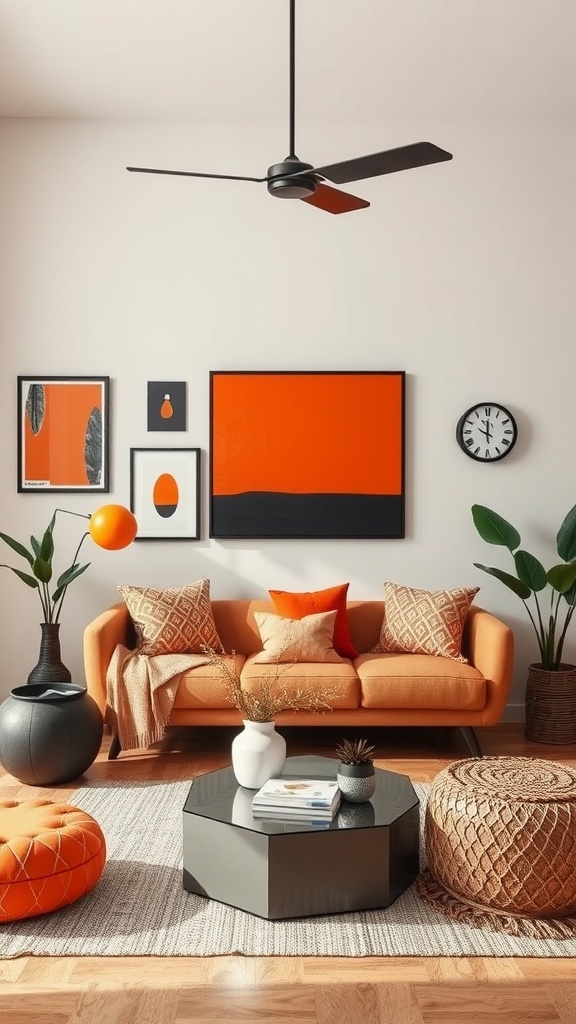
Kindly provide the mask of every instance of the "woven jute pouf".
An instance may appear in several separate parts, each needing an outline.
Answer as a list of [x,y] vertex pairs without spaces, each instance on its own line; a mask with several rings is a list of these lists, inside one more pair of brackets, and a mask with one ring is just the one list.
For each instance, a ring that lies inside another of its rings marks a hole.
[[530,937],[559,938],[576,935],[576,772],[562,764],[530,757],[486,757],[460,760],[438,774],[431,786],[425,817],[425,845],[428,868],[418,877],[419,894],[445,913],[471,925]]
[[68,804],[59,804],[41,798],[24,801],[0,801],[0,923],[37,916],[66,906],[87,893],[98,881],[105,865],[106,849],[104,836],[97,822],[83,810]]

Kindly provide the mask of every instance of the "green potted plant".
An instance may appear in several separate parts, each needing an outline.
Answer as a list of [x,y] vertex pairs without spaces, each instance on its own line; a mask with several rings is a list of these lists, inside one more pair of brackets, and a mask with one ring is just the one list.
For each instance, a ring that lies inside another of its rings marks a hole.
[[[0,538],[18,555],[28,563],[29,571],[25,571],[3,563],[0,567],[8,568],[29,587],[37,591],[42,609],[40,659],[28,678],[29,683],[71,682],[70,671],[61,663],[59,635],[60,619],[63,602],[69,585],[87,570],[90,563],[79,565],[78,554],[88,534],[98,546],[111,550],[117,550],[130,544],[136,535],[137,527],[136,519],[128,509],[120,505],[111,504],[103,506],[91,515],[56,509],[40,540],[34,536],[30,536],[30,548],[4,533],[0,532]],[[71,563],[57,578],[55,588],[53,582],[54,534],[57,512],[64,513],[88,520],[88,526],[81,538]]]
[[376,780],[373,760],[375,749],[366,739],[344,739],[336,747],[336,752],[339,758],[337,773],[338,784],[344,798],[350,802],[361,803],[369,800],[375,791]]
[[559,743],[576,742],[576,666],[564,663],[562,657],[565,638],[576,607],[576,505],[567,513],[556,535],[556,550],[561,561],[547,570],[538,558],[521,547],[521,535],[509,522],[486,506],[472,505],[472,515],[475,527],[483,540],[491,544],[506,547],[514,559],[515,574],[474,562],[476,567],[498,579],[523,601],[536,636],[540,657],[540,661],[529,665],[526,695],[526,738],[542,742]]

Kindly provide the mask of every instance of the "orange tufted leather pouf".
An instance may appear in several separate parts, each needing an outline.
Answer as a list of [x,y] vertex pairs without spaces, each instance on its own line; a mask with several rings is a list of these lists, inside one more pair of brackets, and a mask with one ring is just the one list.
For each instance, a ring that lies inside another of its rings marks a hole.
[[8,922],[40,915],[63,907],[75,901],[92,889],[102,874],[106,856],[105,839],[98,823],[86,812],[69,804],[60,804],[40,798],[24,801],[0,801],[0,922]]

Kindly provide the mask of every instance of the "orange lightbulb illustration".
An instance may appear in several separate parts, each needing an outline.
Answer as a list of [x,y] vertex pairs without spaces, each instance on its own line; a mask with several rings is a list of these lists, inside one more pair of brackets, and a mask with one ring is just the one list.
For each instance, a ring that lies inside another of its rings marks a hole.
[[163,403],[160,410],[160,414],[162,418],[168,419],[172,417],[174,412],[173,407],[171,403],[169,394],[165,394]]

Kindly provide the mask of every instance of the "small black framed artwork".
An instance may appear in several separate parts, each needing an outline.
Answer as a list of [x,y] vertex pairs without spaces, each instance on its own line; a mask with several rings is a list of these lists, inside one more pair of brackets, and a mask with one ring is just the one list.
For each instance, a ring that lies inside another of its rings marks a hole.
[[197,448],[130,448],[130,507],[138,522],[138,531],[135,540],[200,540],[200,470],[201,450]]
[[88,377],[35,375],[17,377],[18,417],[18,492],[80,492],[84,491],[107,492],[109,488],[109,377]]
[[228,539],[262,538],[363,539],[404,537],[404,421],[405,371],[212,371],[210,401],[211,420],[210,511],[210,537]]
[[178,381],[149,381],[147,385],[147,431],[185,431],[187,424],[187,405],[186,382]]

